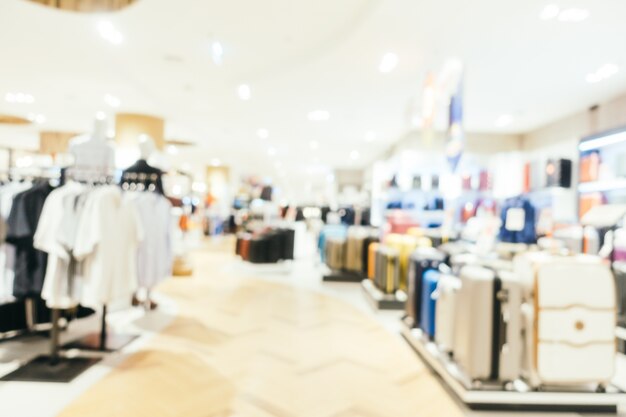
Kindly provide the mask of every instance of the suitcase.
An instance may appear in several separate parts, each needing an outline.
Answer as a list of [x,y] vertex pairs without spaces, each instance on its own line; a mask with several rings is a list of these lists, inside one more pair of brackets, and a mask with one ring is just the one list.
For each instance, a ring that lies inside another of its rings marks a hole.
[[524,363],[524,376],[532,387],[559,385],[608,384],[615,373],[616,347],[615,335],[616,319],[616,299],[614,278],[609,267],[603,264],[598,257],[580,255],[569,257],[528,255],[516,260],[516,270],[526,285],[530,285],[529,291],[531,295],[523,310],[526,332]]
[[380,245],[380,242],[371,242],[368,247],[368,264],[367,277],[372,280],[374,280],[376,271],[376,263],[377,251]]
[[339,238],[345,238],[347,234],[347,227],[344,225],[327,225],[322,228],[318,240],[318,249],[319,249],[322,262],[326,262],[326,243],[328,239],[332,237]]
[[461,287],[461,282],[459,278],[453,275],[440,274],[435,295],[436,300],[435,321],[435,341],[441,350],[449,353],[453,353],[455,327],[456,313],[456,309],[458,293]]
[[280,258],[284,260],[294,260],[295,229],[280,229],[281,247],[281,254]]
[[363,268],[363,248],[365,241],[369,234],[369,229],[361,226],[353,226],[348,229],[346,248],[346,264],[345,269],[355,272],[362,272]]
[[400,267],[399,262],[399,252],[393,248],[380,245],[376,253],[376,261],[375,284],[380,290],[387,294],[394,294],[399,288],[399,271]]
[[370,245],[379,241],[378,237],[374,235],[375,231],[371,230],[369,236],[365,238],[362,248],[362,272],[364,277],[372,278],[369,273],[370,266]]
[[407,280],[411,253],[418,247],[431,247],[431,240],[427,238],[417,238],[413,236],[394,234],[388,234],[385,239],[385,243],[387,246],[395,248],[399,254],[399,289],[407,291]]
[[423,274],[429,270],[437,270],[445,259],[445,254],[433,248],[419,248],[410,255],[410,265],[407,280],[408,287],[407,301],[405,307],[407,316],[411,319],[412,327],[417,328],[420,323],[422,296]]
[[461,287],[458,293],[454,335],[453,354],[459,365],[472,380],[512,381],[520,377],[522,358],[522,320],[520,310],[522,302],[522,286],[516,275],[510,271],[498,271],[478,266],[464,266],[460,272]]
[[249,253],[251,236],[249,235],[244,235],[246,236],[242,236],[239,242],[239,254],[242,260],[247,261],[249,258]]
[[268,263],[270,258],[270,246],[268,238],[265,236],[255,236],[249,240],[249,249],[248,260],[249,262],[259,264],[264,263]]
[[345,268],[346,239],[336,238],[329,238],[326,242],[326,262],[328,267],[332,270],[339,271]]
[[423,274],[422,295],[420,319],[419,326],[425,335],[430,339],[434,339],[435,331],[436,291],[440,274],[438,270],[430,269]]
[[264,235],[263,238],[267,247],[266,252],[266,257],[263,263],[276,263],[283,259],[284,247],[284,236],[285,236],[281,230],[273,230]]

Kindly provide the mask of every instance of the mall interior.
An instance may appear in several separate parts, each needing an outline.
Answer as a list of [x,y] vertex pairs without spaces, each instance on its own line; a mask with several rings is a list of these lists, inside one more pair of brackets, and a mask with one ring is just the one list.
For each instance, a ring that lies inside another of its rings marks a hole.
[[619,0],[341,0],[1,0],[0,9],[0,417],[315,417],[594,416],[626,413],[626,2]]

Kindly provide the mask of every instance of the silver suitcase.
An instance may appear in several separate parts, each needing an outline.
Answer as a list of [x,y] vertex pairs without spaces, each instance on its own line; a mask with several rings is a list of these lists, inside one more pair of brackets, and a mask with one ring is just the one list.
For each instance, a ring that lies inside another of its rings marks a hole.
[[488,268],[477,266],[464,266],[460,272],[461,286],[458,295],[453,353],[455,359],[471,380],[511,381],[520,377],[523,341],[522,334],[522,320],[520,310],[522,302],[522,286],[512,271],[495,271]]

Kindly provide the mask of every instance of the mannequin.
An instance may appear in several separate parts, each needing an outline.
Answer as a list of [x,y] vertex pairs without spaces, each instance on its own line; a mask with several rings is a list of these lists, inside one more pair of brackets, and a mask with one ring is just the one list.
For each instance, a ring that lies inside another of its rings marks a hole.
[[[140,159],[127,169],[123,171],[122,178],[122,188],[132,190],[154,192],[164,195],[162,180],[162,170],[152,166],[147,162],[150,157],[156,150],[156,146],[153,139],[145,134],[141,134],[138,140],[140,155]],[[156,309],[158,305],[151,297],[151,288],[146,288],[145,297],[140,298],[138,293],[135,293],[131,301],[133,306],[138,306],[143,304],[146,308],[152,310]]]
[[99,114],[95,119],[93,131],[90,135],[82,135],[73,139],[70,144],[70,151],[74,157],[74,163],[71,171],[74,175],[84,180],[92,180],[102,176],[107,177],[112,175],[115,169],[115,152],[113,147],[107,143],[106,138],[107,123],[104,115]]
[[[152,187],[158,193],[164,195],[164,192],[162,182],[162,171],[159,169],[148,164],[148,160],[152,154],[156,151],[156,146],[153,139],[149,136],[145,134],[141,134],[138,140],[140,153],[140,159],[134,164],[125,170],[123,171],[122,178],[123,184],[134,183],[142,183],[140,185],[146,188]],[[140,176],[145,174],[145,180],[137,179],[137,176]]]

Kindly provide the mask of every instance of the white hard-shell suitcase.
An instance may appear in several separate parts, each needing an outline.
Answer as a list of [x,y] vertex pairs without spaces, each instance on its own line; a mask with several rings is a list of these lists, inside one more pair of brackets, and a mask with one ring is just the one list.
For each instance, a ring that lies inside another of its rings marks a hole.
[[612,379],[615,368],[616,345],[615,340],[616,310],[615,284],[609,266],[602,263],[599,257],[581,256],[571,257],[554,256],[541,259],[520,259],[517,263],[521,274],[532,275],[531,297],[523,310],[526,327],[524,376],[533,387],[549,385],[579,385],[595,383],[604,386]]
[[436,292],[432,295],[437,299],[435,318],[435,341],[441,350],[450,353],[453,351],[455,327],[457,302],[458,302],[458,292],[461,287],[461,282],[459,278],[453,275],[442,274],[439,279]]
[[521,371],[522,351],[522,325],[520,313],[522,298],[521,284],[512,271],[498,271],[478,266],[465,266],[460,270],[461,288],[458,293],[453,349],[454,358],[471,380],[495,380],[504,382],[518,379]]

